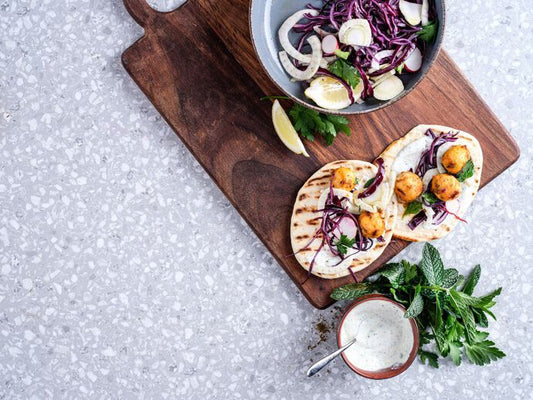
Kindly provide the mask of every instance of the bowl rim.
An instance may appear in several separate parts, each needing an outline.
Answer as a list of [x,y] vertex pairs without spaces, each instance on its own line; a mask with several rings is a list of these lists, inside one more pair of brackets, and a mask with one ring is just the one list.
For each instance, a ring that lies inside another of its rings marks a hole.
[[[397,376],[404,372],[411,366],[417,355],[419,346],[419,330],[415,319],[411,318],[409,320],[412,330],[414,339],[413,342],[413,346],[407,360],[400,368],[394,369],[388,369],[377,371],[367,371],[358,368],[349,361],[347,356],[343,353],[341,355],[344,361],[352,371],[363,377],[376,380],[387,379]],[[351,303],[345,311],[338,324],[337,331],[337,343],[340,349],[341,345],[341,329],[348,314],[357,306],[365,302],[378,300],[390,302],[405,312],[406,310],[403,305],[381,294],[367,294],[358,298]]]
[[255,5],[260,0],[250,0],[248,16],[250,36],[254,51],[257,59],[269,78],[281,92],[295,102],[305,107],[322,113],[338,115],[358,115],[365,114],[380,110],[389,106],[395,103],[403,98],[413,91],[418,85],[427,75],[433,66],[441,51],[446,24],[446,0],[438,0],[442,5],[442,15],[439,19],[439,33],[435,41],[436,49],[428,61],[428,67],[414,83],[412,87],[404,91],[399,95],[394,98],[376,106],[371,109],[367,109],[351,111],[346,111],[346,109],[336,110],[329,110],[307,102],[293,95],[282,88],[282,85],[277,82],[267,69],[260,56],[257,48],[251,16]]

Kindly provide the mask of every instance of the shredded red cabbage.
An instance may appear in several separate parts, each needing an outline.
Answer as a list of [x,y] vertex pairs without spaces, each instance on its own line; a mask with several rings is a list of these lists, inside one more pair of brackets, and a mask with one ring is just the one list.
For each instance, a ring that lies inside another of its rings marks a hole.
[[[327,246],[333,255],[339,257],[340,263],[347,258],[361,251],[367,251],[373,246],[373,240],[365,237],[363,235],[356,215],[348,211],[348,206],[344,204],[345,200],[335,195],[332,185],[330,184],[329,192],[323,209],[317,211],[322,213],[320,226],[310,242],[303,249],[308,248],[311,243],[320,236],[322,241],[314,255],[309,267],[309,272],[311,271],[318,254],[323,248]],[[337,241],[341,238],[337,234],[339,225],[344,218],[348,218],[353,221],[357,232],[355,238],[355,242],[351,249],[353,249],[352,253],[344,255],[339,252],[336,246]]]
[[[323,31],[336,34],[343,23],[354,18],[366,19],[369,23],[373,39],[372,45],[364,47],[343,46],[342,50],[350,53],[348,60],[358,70],[364,85],[362,96],[363,100],[373,95],[373,90],[369,80],[369,76],[378,76],[399,67],[417,45],[423,49],[425,43],[417,37],[421,27],[412,27],[405,19],[399,9],[399,0],[323,0],[323,6],[319,8],[307,3],[307,9],[318,11],[318,15],[306,14],[307,22],[295,25],[292,31],[306,35],[313,32],[318,28]],[[376,71],[369,71],[376,53],[384,50],[390,50],[394,53],[385,60],[390,66]],[[435,17],[434,3],[430,0],[430,16]],[[301,48],[300,44],[304,43],[304,39],[300,38],[297,48]]]
[[378,167],[378,171],[375,176],[373,182],[362,192],[358,195],[358,198],[365,198],[370,196],[376,191],[378,186],[380,185],[384,178],[385,174],[384,161],[382,158],[379,158],[375,161]]
[[457,133],[450,132],[446,133],[443,133],[439,135],[434,133],[432,129],[428,129],[425,134],[433,139],[431,144],[429,148],[423,152],[416,168],[415,173],[422,178],[428,170],[433,169],[437,167],[437,153],[439,148],[445,143],[449,142],[453,142],[457,140]]
[[412,218],[410,222],[409,221],[408,226],[411,230],[415,230],[419,225],[427,220],[427,216],[424,210],[422,210]]

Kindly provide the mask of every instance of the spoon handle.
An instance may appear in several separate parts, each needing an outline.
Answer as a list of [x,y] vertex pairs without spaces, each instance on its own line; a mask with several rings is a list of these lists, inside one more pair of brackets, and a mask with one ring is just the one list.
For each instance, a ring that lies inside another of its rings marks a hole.
[[310,377],[314,375],[320,371],[335,358],[345,350],[349,347],[356,342],[356,337],[349,342],[345,345],[333,353],[323,358],[311,366],[307,372],[307,376]]

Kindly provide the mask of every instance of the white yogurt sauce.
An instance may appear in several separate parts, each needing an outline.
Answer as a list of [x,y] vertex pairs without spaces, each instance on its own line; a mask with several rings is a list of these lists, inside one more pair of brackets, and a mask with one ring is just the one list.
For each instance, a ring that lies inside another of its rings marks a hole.
[[368,300],[354,307],[345,317],[341,330],[341,346],[347,343],[355,337],[358,340],[343,353],[356,368],[367,371],[377,371],[393,367],[401,367],[408,359],[414,343],[413,331],[409,319],[403,317],[404,311],[392,303],[384,300]]

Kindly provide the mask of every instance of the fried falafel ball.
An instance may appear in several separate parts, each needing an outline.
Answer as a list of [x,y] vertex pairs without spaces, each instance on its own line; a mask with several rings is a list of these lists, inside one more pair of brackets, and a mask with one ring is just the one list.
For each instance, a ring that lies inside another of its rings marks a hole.
[[372,212],[363,211],[358,217],[359,224],[361,228],[363,236],[370,238],[378,238],[384,233],[385,229],[385,223],[379,212],[370,213]]
[[347,191],[351,191],[355,188],[356,180],[355,172],[350,168],[342,167],[335,170],[332,177],[332,186],[335,188],[342,189]]
[[457,145],[449,148],[443,155],[442,160],[442,164],[449,173],[454,175],[459,173],[470,159],[470,153],[468,149],[465,145]]
[[398,175],[396,179],[394,191],[399,201],[405,204],[409,203],[413,201],[422,194],[423,190],[423,182],[419,176],[409,171],[405,171]]
[[461,193],[461,185],[459,181],[454,176],[447,174],[437,174],[432,178],[431,185],[431,190],[439,200],[446,201],[453,200],[459,197]]

